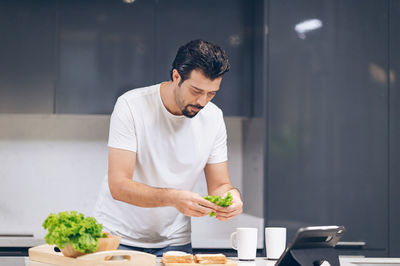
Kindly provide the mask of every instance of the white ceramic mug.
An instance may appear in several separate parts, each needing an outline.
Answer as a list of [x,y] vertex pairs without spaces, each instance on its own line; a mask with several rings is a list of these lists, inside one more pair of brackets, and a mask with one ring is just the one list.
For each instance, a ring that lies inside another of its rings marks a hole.
[[237,228],[236,231],[231,234],[231,244],[233,249],[237,250],[239,260],[255,260],[256,256],[257,246],[257,228]]
[[286,228],[282,227],[266,227],[265,230],[265,235],[266,253],[267,259],[271,259],[275,260],[279,258],[284,251],[286,247]]

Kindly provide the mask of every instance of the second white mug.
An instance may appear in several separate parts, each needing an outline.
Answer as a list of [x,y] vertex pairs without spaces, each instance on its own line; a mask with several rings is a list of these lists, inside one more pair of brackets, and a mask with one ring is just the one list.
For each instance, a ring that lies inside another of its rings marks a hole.
[[236,231],[231,234],[231,244],[233,249],[237,250],[239,260],[255,260],[256,256],[257,246],[257,228],[237,228]]
[[266,253],[267,259],[271,259],[275,260],[279,258],[284,251],[286,247],[286,228],[282,227],[267,227],[266,226],[265,231]]

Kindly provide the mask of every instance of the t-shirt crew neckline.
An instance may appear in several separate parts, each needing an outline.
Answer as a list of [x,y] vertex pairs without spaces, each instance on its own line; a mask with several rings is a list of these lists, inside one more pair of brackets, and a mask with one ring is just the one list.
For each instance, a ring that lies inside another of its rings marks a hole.
[[185,119],[185,116],[183,115],[175,115],[169,112],[165,106],[162,100],[161,95],[161,83],[157,85],[157,92],[159,100],[160,105],[161,105],[163,110],[167,115],[168,116],[172,119],[179,121]]

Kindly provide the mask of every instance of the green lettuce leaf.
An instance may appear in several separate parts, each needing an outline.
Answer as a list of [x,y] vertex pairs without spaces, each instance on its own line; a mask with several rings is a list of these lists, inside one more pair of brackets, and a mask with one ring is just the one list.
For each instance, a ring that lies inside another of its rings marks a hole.
[[[227,207],[233,204],[232,203],[233,198],[230,192],[228,192],[226,197],[222,198],[221,196],[208,195],[203,198],[219,206],[223,207]],[[212,212],[208,215],[211,217],[215,216],[217,214],[214,212]]]
[[95,218],[91,217],[86,217],[81,213],[74,211],[70,212],[67,211],[56,214],[52,213],[47,217],[43,223],[43,227],[49,231],[45,237],[46,243],[55,245],[60,249],[70,244],[72,245],[75,250],[84,253],[91,253],[97,250],[98,246],[98,238],[107,237],[106,233],[102,233],[103,226],[97,222]]

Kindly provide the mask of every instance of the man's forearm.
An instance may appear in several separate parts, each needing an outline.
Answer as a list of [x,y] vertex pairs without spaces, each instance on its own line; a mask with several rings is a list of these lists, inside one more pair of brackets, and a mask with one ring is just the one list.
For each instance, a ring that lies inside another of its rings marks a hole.
[[112,197],[117,200],[137,206],[146,208],[157,207],[173,206],[174,198],[174,194],[177,190],[165,188],[157,188],[153,187],[125,178],[121,178],[114,181],[109,180],[109,186]]

